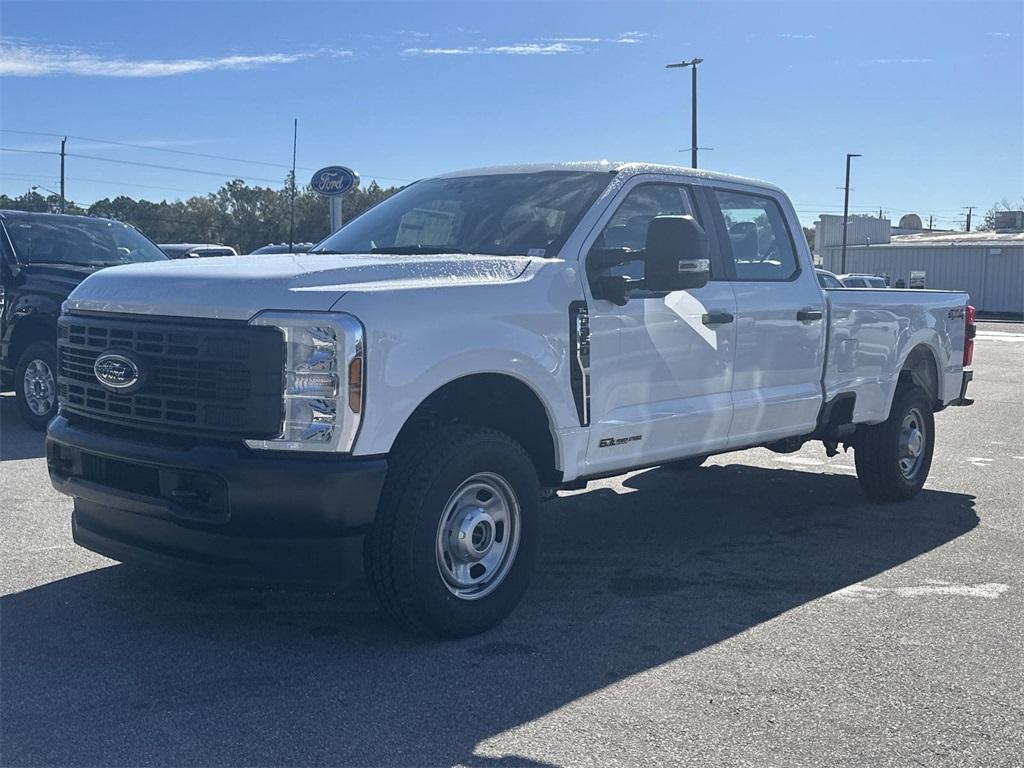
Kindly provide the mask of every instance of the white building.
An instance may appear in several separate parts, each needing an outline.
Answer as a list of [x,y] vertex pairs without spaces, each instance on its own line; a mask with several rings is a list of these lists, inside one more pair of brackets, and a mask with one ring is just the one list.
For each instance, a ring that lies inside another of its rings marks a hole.
[[851,246],[848,241],[845,270],[842,263],[841,230],[838,244],[834,244],[830,236],[822,246],[815,244],[824,268],[836,273],[862,273],[888,276],[890,286],[922,287],[930,289],[963,290],[970,294],[972,304],[981,312],[1024,314],[1024,231],[1010,231],[958,233],[923,231],[917,234],[893,235],[882,240],[870,239],[870,244],[859,242]]

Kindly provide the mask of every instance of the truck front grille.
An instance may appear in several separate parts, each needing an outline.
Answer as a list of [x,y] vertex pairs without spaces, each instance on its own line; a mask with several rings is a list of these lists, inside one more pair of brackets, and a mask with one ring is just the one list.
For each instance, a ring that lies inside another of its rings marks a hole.
[[[134,318],[98,315],[64,315],[59,322],[60,368],[57,390],[64,410],[93,419],[139,427],[228,439],[263,439],[278,435],[281,426],[284,346],[278,330],[229,321]],[[100,383],[94,369],[97,358],[106,353],[123,354],[139,367],[139,383],[131,389],[119,392]]]

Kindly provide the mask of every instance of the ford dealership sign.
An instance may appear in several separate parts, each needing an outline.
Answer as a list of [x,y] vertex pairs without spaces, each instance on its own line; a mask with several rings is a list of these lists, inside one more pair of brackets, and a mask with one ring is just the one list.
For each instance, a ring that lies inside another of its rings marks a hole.
[[310,186],[318,194],[329,197],[340,197],[359,185],[359,175],[351,169],[341,166],[328,166],[315,172],[310,182]]

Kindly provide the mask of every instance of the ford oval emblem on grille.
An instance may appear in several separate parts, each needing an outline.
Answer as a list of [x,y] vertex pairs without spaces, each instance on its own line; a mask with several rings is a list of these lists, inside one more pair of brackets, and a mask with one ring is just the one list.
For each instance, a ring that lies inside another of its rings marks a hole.
[[107,352],[98,356],[93,367],[94,373],[98,381],[104,386],[111,390],[121,392],[132,388],[140,381],[140,370],[135,361],[122,354]]

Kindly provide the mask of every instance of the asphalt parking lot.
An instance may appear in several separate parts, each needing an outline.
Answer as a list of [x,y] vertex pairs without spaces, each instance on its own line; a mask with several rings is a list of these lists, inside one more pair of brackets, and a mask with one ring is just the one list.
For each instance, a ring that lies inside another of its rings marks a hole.
[[819,444],[785,456],[758,450],[722,456],[692,474],[653,469],[601,482],[547,504],[542,565],[523,604],[502,627],[481,637],[444,643],[407,639],[383,623],[365,592],[295,593],[215,588],[133,570],[73,546],[69,529],[70,501],[49,488],[40,436],[21,426],[8,395],[0,399],[0,764],[19,765],[559,765],[952,765],[1013,766],[1024,762],[1024,325],[982,322],[976,356],[975,405],[937,415],[938,444],[930,481],[914,502],[884,507],[865,503],[853,474],[852,454],[827,460]]

